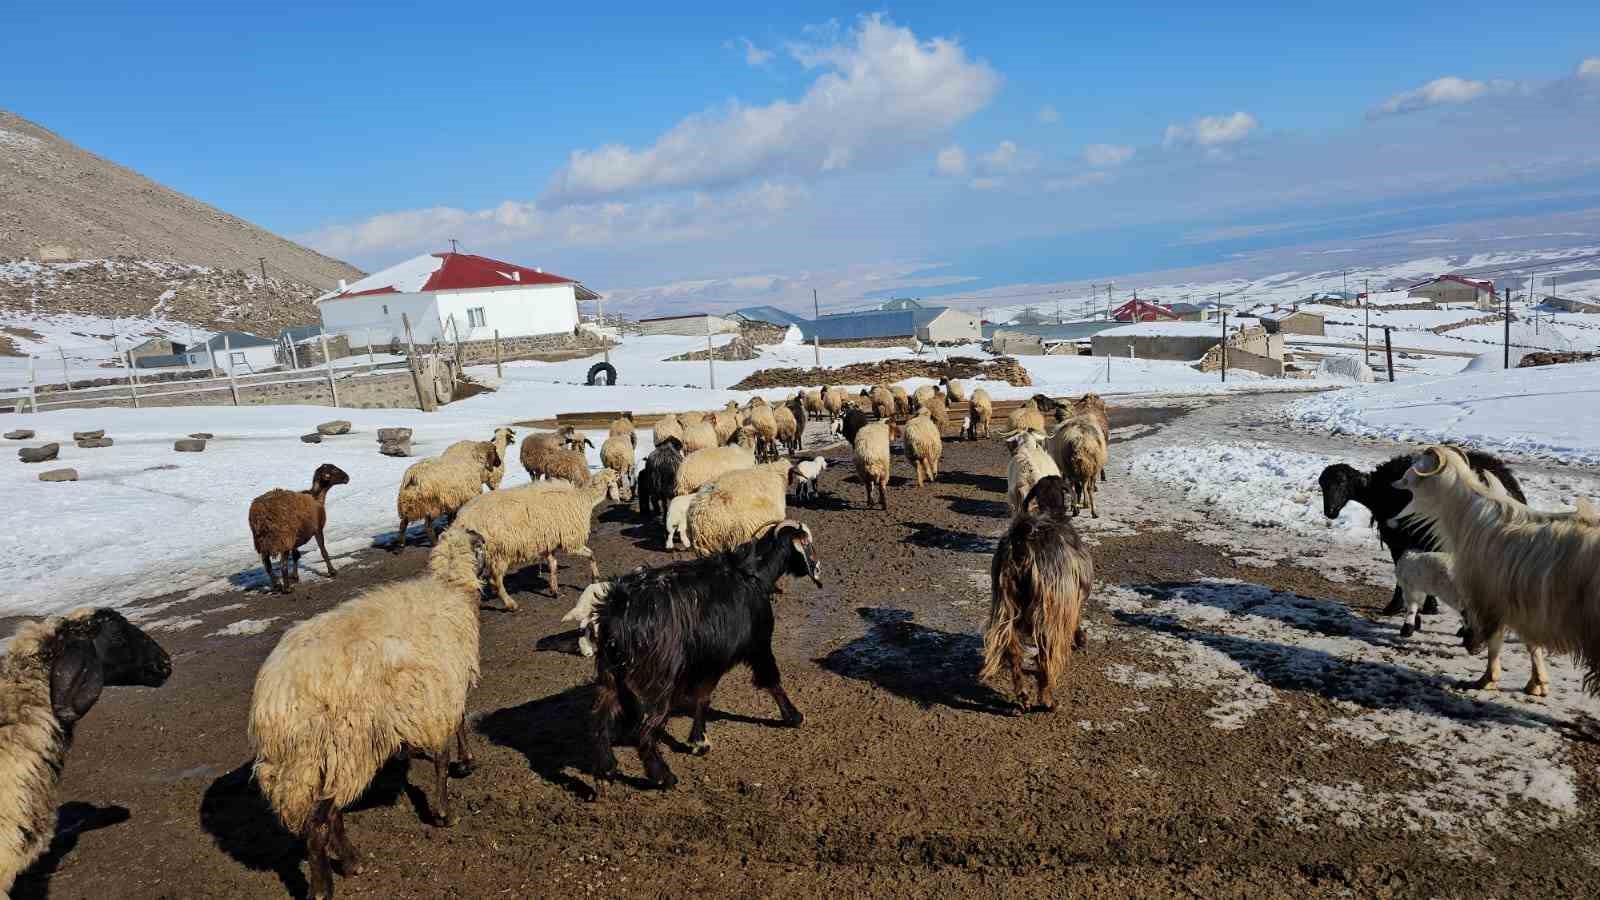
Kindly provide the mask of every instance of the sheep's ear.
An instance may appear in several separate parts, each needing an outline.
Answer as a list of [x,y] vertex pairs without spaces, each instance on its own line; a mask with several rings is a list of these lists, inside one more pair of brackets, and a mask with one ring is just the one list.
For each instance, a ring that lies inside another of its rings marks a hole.
[[56,717],[63,723],[74,723],[89,711],[98,699],[104,686],[104,670],[99,655],[91,640],[69,640],[51,668],[51,702]]

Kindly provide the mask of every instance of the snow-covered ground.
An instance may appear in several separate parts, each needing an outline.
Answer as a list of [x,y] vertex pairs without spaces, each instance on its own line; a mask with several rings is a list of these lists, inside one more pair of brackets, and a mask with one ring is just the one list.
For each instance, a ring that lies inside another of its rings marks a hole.
[[1455,377],[1407,383],[1360,386],[1301,400],[1287,408],[1290,420],[1333,432],[1385,438],[1406,443],[1451,442],[1483,449],[1599,466],[1600,462],[1600,362],[1466,373]]

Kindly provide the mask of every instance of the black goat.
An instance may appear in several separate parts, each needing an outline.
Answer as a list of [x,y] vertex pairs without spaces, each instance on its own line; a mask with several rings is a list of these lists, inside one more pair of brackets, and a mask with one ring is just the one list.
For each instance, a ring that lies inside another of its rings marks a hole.
[[683,443],[675,437],[666,437],[660,441],[646,459],[637,481],[637,490],[640,516],[648,521],[653,518],[664,521],[667,505],[675,494],[678,472],[684,458]]
[[845,412],[841,421],[841,432],[847,444],[853,446],[857,432],[864,426],[874,420],[865,412],[852,406]]
[[[1440,548],[1429,521],[1410,515],[1400,516],[1412,499],[1409,491],[1394,487],[1413,462],[1410,454],[1392,457],[1367,474],[1343,463],[1326,466],[1319,478],[1326,518],[1337,519],[1347,502],[1356,501],[1369,509],[1380,541],[1397,561],[1406,551],[1437,552]],[[1475,473],[1493,475],[1513,498],[1525,504],[1525,496],[1516,478],[1501,459],[1486,453],[1468,450],[1465,454]],[[1382,611],[1382,615],[1395,615],[1405,610],[1403,592],[1397,583],[1390,605]],[[1420,612],[1432,615],[1438,612],[1438,600],[1429,595]],[[1407,636],[1420,625],[1420,617],[1415,621],[1407,621],[1404,631]]]
[[774,617],[771,599],[777,582],[783,575],[808,576],[820,587],[820,569],[808,527],[787,519],[743,547],[722,554],[631,573],[616,579],[596,610],[596,675],[598,688],[593,720],[596,790],[617,776],[617,761],[612,748],[613,727],[624,709],[638,722],[638,752],[652,786],[670,789],[677,781],[660,752],[663,729],[676,700],[692,701],[694,718],[688,744],[697,755],[710,750],[704,727],[711,697],[720,679],[737,664],[750,665],[755,686],[769,692],[777,702],[784,725],[797,728],[804,719],[783,690],[771,645]]

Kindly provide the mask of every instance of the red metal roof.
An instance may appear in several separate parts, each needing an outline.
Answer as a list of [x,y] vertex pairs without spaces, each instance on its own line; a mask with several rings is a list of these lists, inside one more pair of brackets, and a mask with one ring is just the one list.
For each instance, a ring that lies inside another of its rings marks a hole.
[[1449,281],[1494,292],[1494,284],[1490,281],[1476,281],[1454,274],[1446,274],[1414,284],[1407,290],[1413,290],[1431,284],[1443,281]]
[[574,283],[573,279],[476,255],[459,253],[433,254],[443,259],[443,263],[420,288],[421,292],[504,286],[518,284],[561,284]]
[[1142,322],[1156,321],[1161,319],[1180,320],[1180,316],[1165,307],[1136,298],[1135,297],[1113,311],[1112,315],[1115,320],[1127,322],[1135,321]]

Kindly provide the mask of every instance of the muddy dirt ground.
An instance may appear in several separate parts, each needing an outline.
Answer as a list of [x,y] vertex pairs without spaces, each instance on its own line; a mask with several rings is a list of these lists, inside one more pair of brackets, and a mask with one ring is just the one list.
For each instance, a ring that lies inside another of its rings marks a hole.
[[[710,756],[668,753],[681,784],[669,794],[619,786],[591,803],[586,753],[592,670],[560,619],[588,579],[579,566],[565,566],[561,599],[548,597],[543,576],[532,568],[512,580],[520,611],[482,610],[482,683],[470,697],[478,771],[452,783],[458,824],[443,830],[418,820],[419,788],[431,784],[431,765],[392,763],[346,820],[368,871],[335,883],[340,896],[1043,896],[1361,897],[1600,896],[1594,743],[1566,737],[1581,812],[1511,836],[1490,831],[1466,854],[1420,831],[1313,808],[1287,820],[1284,799],[1296,784],[1358,782],[1375,792],[1425,777],[1386,747],[1311,729],[1347,713],[1350,698],[1311,681],[1274,683],[1276,698],[1241,728],[1215,728],[1210,694],[1181,684],[1138,684],[1106,673],[1150,668],[1149,641],[1196,638],[1185,625],[1091,603],[1089,648],[1075,656],[1055,714],[1002,715],[1005,685],[981,685],[975,677],[988,602],[988,557],[1006,521],[1004,445],[948,441],[939,483],[917,490],[898,456],[888,512],[866,510],[848,465],[829,468],[822,482],[832,497],[797,513],[813,527],[826,568],[824,588],[794,582],[778,601],[777,654],[788,691],[807,718],[797,731],[778,727],[770,699],[733,672],[715,695]],[[80,727],[62,786],[61,827],[51,854],[18,883],[18,897],[275,897],[305,893],[301,846],[278,828],[250,783],[244,723],[256,669],[289,624],[326,609],[363,587],[416,574],[427,552],[412,546],[396,557],[375,549],[346,562],[338,580],[308,579],[291,600],[257,591],[147,602],[169,621],[193,611],[206,624],[156,635],[174,655],[175,674],[163,690],[110,689]],[[1388,600],[1387,587],[1327,579],[1303,565],[1245,566],[1130,509],[1105,509],[1133,533],[1100,536],[1094,551],[1099,586],[1122,586],[1154,599],[1202,579],[1236,579],[1321,601],[1359,626]],[[619,508],[600,513],[591,545],[605,574],[665,561],[658,533]],[[1186,408],[1115,409],[1113,428],[1138,425],[1139,441],[1160,442],[1162,427]],[[635,753],[618,748],[626,774],[641,774]],[[682,740],[689,721],[677,718],[669,730]]]

